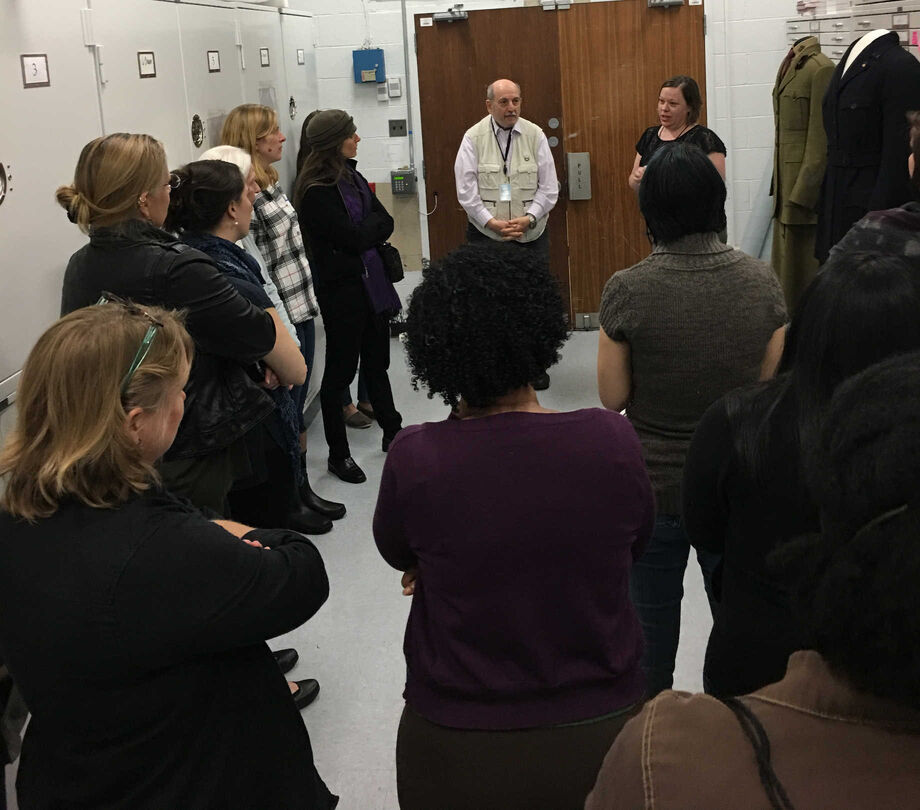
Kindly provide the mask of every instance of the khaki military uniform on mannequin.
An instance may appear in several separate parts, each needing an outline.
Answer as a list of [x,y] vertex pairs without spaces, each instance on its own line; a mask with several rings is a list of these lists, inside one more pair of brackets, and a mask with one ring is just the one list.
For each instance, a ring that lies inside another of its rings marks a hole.
[[835,65],[821,52],[818,37],[810,36],[795,44],[780,67],[773,93],[773,102],[776,131],[773,180],[770,193],[774,195],[772,265],[782,284],[788,308],[791,312],[805,288],[813,277],[819,265],[814,256],[818,200],[826,166],[827,143],[822,117],[822,100],[832,77]]

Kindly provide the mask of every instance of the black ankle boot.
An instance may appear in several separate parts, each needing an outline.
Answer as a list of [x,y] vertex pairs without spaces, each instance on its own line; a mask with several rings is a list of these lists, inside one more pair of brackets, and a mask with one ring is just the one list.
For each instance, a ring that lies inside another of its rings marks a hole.
[[299,493],[300,499],[304,506],[317,513],[332,520],[337,520],[345,516],[346,512],[346,508],[344,504],[327,500],[322,498],[312,491],[307,475],[304,472],[304,478],[302,483],[299,488]]
[[288,513],[285,520],[285,528],[304,534],[322,534],[328,532],[332,529],[332,523],[330,519],[302,505],[298,510]]

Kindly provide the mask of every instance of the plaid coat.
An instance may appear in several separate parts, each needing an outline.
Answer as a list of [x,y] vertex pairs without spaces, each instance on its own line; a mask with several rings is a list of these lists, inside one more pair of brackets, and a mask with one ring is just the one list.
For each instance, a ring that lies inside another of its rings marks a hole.
[[277,182],[257,195],[254,203],[251,230],[257,245],[266,263],[269,274],[277,288],[292,323],[299,324],[315,317],[320,313],[314,290],[311,269],[308,261],[296,212]]

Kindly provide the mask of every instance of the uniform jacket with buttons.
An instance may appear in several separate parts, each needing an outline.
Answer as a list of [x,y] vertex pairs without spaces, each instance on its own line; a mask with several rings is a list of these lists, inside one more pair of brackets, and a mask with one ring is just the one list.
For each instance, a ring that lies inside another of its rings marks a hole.
[[869,44],[848,70],[844,71],[853,43],[835,70],[823,102],[823,118],[827,141],[827,168],[821,194],[815,256],[822,262],[827,258],[830,248],[842,238],[853,224],[869,211],[893,208],[913,199],[907,168],[909,151],[906,112],[920,109],[920,62],[900,47],[898,33],[891,32]]
[[821,112],[822,101],[834,71],[834,64],[821,51],[817,37],[807,37],[794,46],[786,70],[780,70],[773,93],[773,106],[776,129],[773,178],[771,192],[774,197],[773,217],[786,225],[814,225],[817,221],[817,205],[826,165],[827,144]]

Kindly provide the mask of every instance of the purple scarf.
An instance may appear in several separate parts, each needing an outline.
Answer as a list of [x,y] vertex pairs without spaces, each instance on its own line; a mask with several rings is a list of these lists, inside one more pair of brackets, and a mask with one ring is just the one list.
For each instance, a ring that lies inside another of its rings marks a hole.
[[[363,277],[364,287],[374,312],[391,317],[401,310],[401,302],[395,288],[388,278],[380,254],[375,246],[360,254],[366,271]],[[371,211],[372,193],[366,180],[360,173],[350,168],[348,176],[342,177],[337,184],[352,223],[357,224],[364,220]]]

